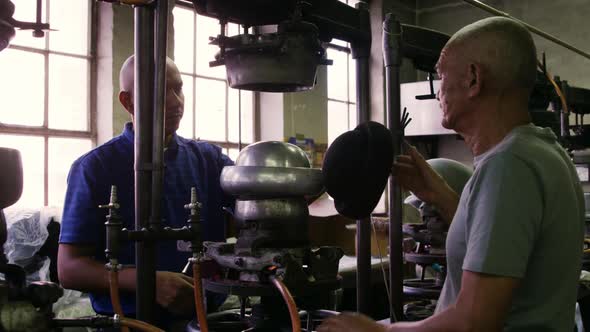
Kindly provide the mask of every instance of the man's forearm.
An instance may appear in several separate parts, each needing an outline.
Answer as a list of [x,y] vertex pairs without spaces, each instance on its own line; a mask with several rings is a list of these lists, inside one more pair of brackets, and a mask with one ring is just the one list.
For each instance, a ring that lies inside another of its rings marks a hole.
[[[66,288],[79,290],[84,292],[101,293],[108,293],[109,289],[109,275],[105,265],[89,257],[81,257],[68,261],[60,270],[60,281]],[[136,273],[135,268],[124,268],[118,271],[119,289],[123,291],[134,292],[136,288]]]
[[440,313],[418,322],[404,322],[391,325],[387,330],[389,332],[449,332],[451,331],[456,332],[465,332],[474,331],[467,322],[464,316],[460,314],[456,308],[452,307]]

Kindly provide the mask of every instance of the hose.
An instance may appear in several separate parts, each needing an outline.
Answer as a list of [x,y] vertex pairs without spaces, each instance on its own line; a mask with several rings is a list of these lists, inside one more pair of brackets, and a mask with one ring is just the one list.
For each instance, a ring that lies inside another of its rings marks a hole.
[[127,328],[131,328],[146,332],[165,332],[165,331],[154,326],[150,324],[137,320],[129,318],[123,317],[120,318],[120,323],[122,327]]
[[201,332],[208,332],[208,327],[207,322],[206,311],[204,305],[204,300],[202,290],[200,271],[200,264],[198,259],[193,259],[192,263],[193,267],[193,282],[194,290],[195,306],[197,318]]
[[560,99],[564,113],[569,113],[569,111],[567,103],[564,95],[560,87],[558,86],[549,73],[544,67],[538,59],[537,61],[539,68],[543,70],[547,78],[553,86],[556,92]]
[[[123,319],[124,315],[121,304],[119,294],[118,274],[116,268],[113,268],[108,271],[109,283],[109,289],[112,307],[113,307],[114,313],[118,315]],[[129,332],[129,328],[125,326],[122,326],[121,329],[122,332]]]
[[278,289],[286,303],[288,308],[291,320],[292,326],[292,332],[301,332],[301,323],[298,312],[297,307],[293,298],[290,292],[286,286],[281,280],[274,276],[270,276],[269,278],[272,283]]

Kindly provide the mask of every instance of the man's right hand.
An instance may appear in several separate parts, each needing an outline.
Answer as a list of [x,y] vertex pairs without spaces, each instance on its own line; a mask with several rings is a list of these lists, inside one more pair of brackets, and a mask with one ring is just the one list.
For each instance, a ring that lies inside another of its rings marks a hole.
[[410,191],[423,202],[436,206],[440,211],[444,219],[450,224],[457,207],[459,199],[458,195],[454,191],[440,175],[432,168],[415,148],[407,144],[404,145],[408,155],[399,155],[395,160],[392,171],[396,181],[405,189]]
[[444,179],[431,167],[417,150],[413,146],[406,145],[406,151],[409,155],[399,155],[394,162],[393,173],[397,180],[403,188],[410,191],[418,198],[424,202],[431,204],[435,203],[440,193],[445,190],[448,186]]
[[180,273],[161,271],[156,271],[156,300],[159,305],[165,308],[172,313],[178,315],[190,315],[194,313],[194,290],[192,282],[192,278]]

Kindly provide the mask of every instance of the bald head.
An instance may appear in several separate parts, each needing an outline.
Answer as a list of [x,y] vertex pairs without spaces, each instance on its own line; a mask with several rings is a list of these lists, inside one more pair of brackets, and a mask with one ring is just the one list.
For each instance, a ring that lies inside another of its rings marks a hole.
[[[160,110],[165,113],[165,131],[167,136],[175,132],[178,128],[184,112],[184,95],[182,89],[183,84],[181,74],[172,59],[167,58],[166,77],[166,95],[164,109]],[[134,91],[134,56],[132,55],[126,60],[121,68],[119,80],[120,85],[119,100],[128,113],[131,115],[133,122],[135,113],[133,93]]]
[[468,60],[480,63],[486,70],[493,86],[500,89],[517,88],[532,89],[535,82],[537,62],[536,49],[531,34],[523,25],[511,19],[500,17],[489,17],[466,26],[453,35],[446,45],[445,50],[460,54]]
[[[130,55],[123,64],[120,71],[119,78],[120,87],[120,91],[124,91],[133,94],[134,86],[134,55]],[[167,72],[170,72],[174,75],[179,74],[178,69],[173,60],[167,57]]]

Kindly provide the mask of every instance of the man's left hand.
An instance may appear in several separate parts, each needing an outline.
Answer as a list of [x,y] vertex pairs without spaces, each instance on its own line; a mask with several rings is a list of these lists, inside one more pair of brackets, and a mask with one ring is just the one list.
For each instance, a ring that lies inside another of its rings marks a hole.
[[320,332],[387,332],[387,327],[377,323],[368,317],[364,315],[356,313],[345,313],[337,316],[330,317],[323,322],[317,331]]

